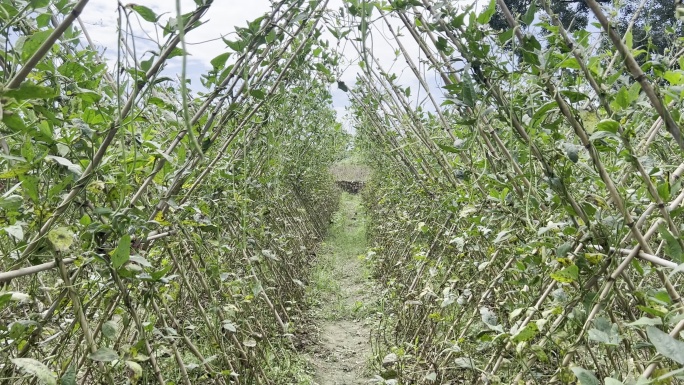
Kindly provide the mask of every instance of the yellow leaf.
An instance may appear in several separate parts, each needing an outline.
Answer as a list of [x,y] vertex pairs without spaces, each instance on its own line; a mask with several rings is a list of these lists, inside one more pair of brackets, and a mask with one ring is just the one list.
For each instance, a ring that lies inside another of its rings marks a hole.
[[59,227],[52,230],[48,233],[48,238],[57,252],[58,250],[59,252],[68,250],[73,243],[74,239],[74,233],[66,227]]
[[155,221],[159,223],[160,225],[165,226],[170,226],[171,224],[171,223],[165,220],[162,212],[159,212],[155,217]]
[[585,253],[585,257],[590,264],[595,265],[599,264],[603,259],[605,255],[601,253]]

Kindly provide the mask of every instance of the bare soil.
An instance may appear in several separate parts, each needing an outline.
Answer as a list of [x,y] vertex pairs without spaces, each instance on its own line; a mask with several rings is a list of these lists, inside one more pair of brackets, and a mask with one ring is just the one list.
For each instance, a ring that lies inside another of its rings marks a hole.
[[308,350],[309,361],[315,369],[314,382],[319,385],[352,385],[369,383],[366,367],[371,354],[370,339],[370,328],[364,315],[369,305],[369,285],[365,276],[363,263],[358,257],[365,249],[365,225],[363,216],[360,210],[360,200],[358,196],[344,193],[340,209],[328,240],[323,248],[321,258],[323,280],[318,280],[324,287],[320,292],[320,307],[313,312],[320,338]]

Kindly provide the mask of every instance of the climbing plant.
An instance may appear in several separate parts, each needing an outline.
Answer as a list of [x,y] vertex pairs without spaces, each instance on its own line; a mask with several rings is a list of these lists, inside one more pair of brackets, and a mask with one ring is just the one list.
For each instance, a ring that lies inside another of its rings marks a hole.
[[[363,149],[375,175],[364,194],[371,221],[369,235],[373,245],[366,257],[382,283],[385,308],[374,333],[378,381],[389,383],[564,383],[601,384],[670,383],[681,381],[684,318],[682,297],[681,175],[683,171],[681,125],[682,39],[674,40],[658,54],[644,44],[635,44],[632,29],[619,36],[613,26],[620,7],[588,0],[590,27],[567,31],[549,0],[531,1],[521,14],[511,13],[504,0],[493,0],[483,5],[422,1],[363,2],[346,1],[350,24],[363,26],[349,33],[362,58],[356,85],[350,90],[357,137],[356,146]],[[382,38],[393,45],[404,72],[414,75],[413,85],[403,82],[371,48]],[[632,8],[633,21],[646,33],[643,7]],[[493,31],[488,23],[499,11],[507,27]],[[673,5],[669,22],[679,26]]]
[[[148,383],[296,383],[308,381],[293,348],[305,307],[304,288],[315,245],[323,235],[336,205],[336,190],[327,169],[347,147],[348,136],[336,121],[328,86],[337,58],[319,32],[327,2],[273,1],[270,12],[236,29],[237,35],[225,39],[226,48],[211,61],[212,69],[201,76],[202,88],[187,81],[185,41],[212,11],[213,1],[197,0],[195,9],[168,16],[138,4],[119,5],[117,62],[105,63],[78,16],[89,1],[5,1],[0,6],[3,51],[0,60],[2,119],[0,126],[0,381],[5,384]],[[151,50],[130,32],[132,24],[142,23],[159,32]],[[180,63],[183,72],[175,80],[164,70],[172,63]]]
[[[201,88],[188,82],[186,41],[212,10],[212,0],[195,0],[195,9],[164,16],[138,4],[119,5],[117,61],[105,63],[78,17],[89,1],[5,1],[1,5],[0,106],[0,382],[13,383],[296,383],[310,382],[294,350],[305,315],[308,271],[338,201],[328,169],[347,149],[349,138],[334,117],[328,85],[335,84],[350,97],[357,147],[374,171],[364,190],[372,248],[364,255],[382,286],[373,336],[376,379],[382,383],[536,383],[629,384],[682,382],[684,316],[681,292],[683,254],[682,211],[682,37],[648,43],[647,0],[628,11],[604,1],[585,0],[590,24],[570,27],[549,0],[532,0],[523,12],[512,13],[504,0],[463,4],[429,0],[393,1],[345,0],[340,12],[328,12],[328,1],[274,0],[268,13],[236,29],[201,78]],[[341,81],[340,57],[324,34],[329,33],[358,58],[358,76],[354,85]],[[406,63],[402,75],[375,50],[380,38],[391,43],[398,63]],[[156,29],[160,40],[142,44],[131,31],[134,22]],[[681,29],[679,2],[663,24],[675,31]],[[177,79],[167,76],[171,62],[181,65]],[[506,26],[495,30],[489,24],[498,13]],[[623,29],[613,27],[625,13],[632,16]]]

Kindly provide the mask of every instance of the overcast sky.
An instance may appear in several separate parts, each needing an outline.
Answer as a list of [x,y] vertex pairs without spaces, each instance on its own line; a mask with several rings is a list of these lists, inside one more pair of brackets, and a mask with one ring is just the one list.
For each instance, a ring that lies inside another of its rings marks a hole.
[[[250,21],[270,11],[271,3],[267,0],[215,0],[204,19],[205,24],[188,34],[188,77],[192,79],[192,90],[201,90],[199,76],[211,69],[210,60],[219,54],[229,50],[219,37],[232,35],[235,25],[243,27]],[[117,42],[117,9],[115,0],[90,0],[81,17],[89,34],[100,50],[105,52],[105,57],[112,68],[115,62]],[[416,95],[424,96],[425,92],[418,92],[419,83],[403,59],[395,61],[396,44],[392,42],[391,34],[380,20],[374,27],[372,46],[376,57],[380,58],[384,69],[399,75],[398,83],[411,86],[414,104]],[[140,23],[134,22],[132,27],[136,35],[136,49],[138,58],[143,57],[145,51],[155,47],[149,40],[163,41],[160,28],[156,30],[151,24],[140,19]],[[157,15],[161,15],[160,24],[165,24],[168,19],[176,16],[175,1],[169,0],[137,0],[136,3],[153,9]],[[340,77],[349,87],[353,87],[359,67],[355,49],[347,45],[343,52],[348,63]],[[338,120],[344,121],[344,109],[349,103],[347,94],[337,89],[337,84],[331,84],[330,89],[333,96],[333,104],[338,114]],[[413,39],[406,33],[402,41],[408,51],[415,54],[414,60],[417,64],[422,54]],[[166,70],[166,76],[180,76],[181,57],[171,59]],[[194,0],[180,0],[183,14],[195,8]],[[427,76],[431,87],[441,94],[436,76]],[[328,8],[338,10],[342,5],[342,0],[331,0]],[[332,47],[337,45],[332,36],[327,34]],[[395,30],[401,25],[397,19],[393,23]],[[378,16],[376,11],[373,16]]]

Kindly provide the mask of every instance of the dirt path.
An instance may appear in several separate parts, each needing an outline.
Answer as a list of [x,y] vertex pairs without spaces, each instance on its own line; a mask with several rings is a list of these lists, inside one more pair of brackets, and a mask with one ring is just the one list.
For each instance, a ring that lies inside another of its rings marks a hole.
[[366,384],[370,376],[366,371],[366,364],[371,353],[369,338],[370,329],[366,320],[369,313],[369,292],[364,265],[357,257],[364,253],[366,248],[365,223],[359,196],[343,193],[339,212],[335,215],[333,227],[319,254],[320,259],[314,278],[316,283],[315,294],[320,304],[313,314],[319,330],[318,343],[310,347],[308,357],[315,370],[315,383],[321,385],[345,385]]

